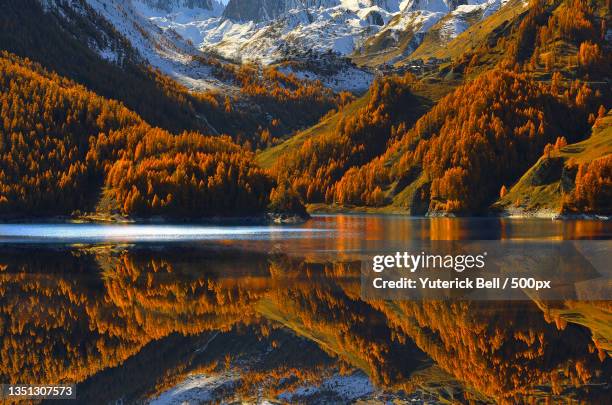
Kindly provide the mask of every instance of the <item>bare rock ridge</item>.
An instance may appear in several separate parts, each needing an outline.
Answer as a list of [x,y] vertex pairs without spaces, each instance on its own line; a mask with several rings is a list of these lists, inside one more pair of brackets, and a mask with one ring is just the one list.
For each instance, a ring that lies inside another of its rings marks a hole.
[[304,0],[306,1],[294,0],[230,0],[227,5],[222,16],[231,20],[243,22],[250,21],[259,22],[268,21],[278,17],[293,8],[305,7],[307,3],[314,3],[317,1]]
[[146,4],[150,7],[169,12],[177,8],[184,7],[193,9],[198,8],[212,10],[214,6],[213,0],[139,0],[143,3]]
[[[290,11],[307,10],[313,10],[321,8],[332,8],[342,5],[348,1],[338,0],[229,0],[223,14],[224,17],[234,21],[245,22],[250,21],[259,22],[270,21],[283,15]],[[399,12],[401,0],[363,0],[358,2],[363,8],[374,7],[378,7],[389,12]],[[450,10],[457,6],[451,7],[450,3],[466,4],[468,0],[448,0]],[[429,3],[431,0],[414,0],[412,4],[414,8],[418,8],[419,1]],[[378,25],[383,25],[381,18],[374,21]],[[446,0],[432,0],[436,2],[448,3]]]

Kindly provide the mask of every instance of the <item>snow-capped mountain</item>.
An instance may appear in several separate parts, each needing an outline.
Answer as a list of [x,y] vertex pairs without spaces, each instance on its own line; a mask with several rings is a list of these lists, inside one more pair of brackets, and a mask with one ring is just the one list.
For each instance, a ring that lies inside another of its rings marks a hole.
[[[172,29],[162,28],[160,21],[170,18],[174,21],[190,21],[208,18],[219,18],[224,8],[217,0],[39,0],[46,9],[55,9],[61,12],[62,8],[69,7],[95,23],[96,18],[103,17],[122,37],[127,40],[140,59],[170,76],[187,87],[197,90],[217,89],[227,87],[226,83],[221,82],[211,74],[211,67],[195,61],[193,56],[202,56],[202,52]],[[120,64],[124,51],[115,47],[100,48],[93,42],[90,47],[96,50],[105,59]],[[105,32],[100,28],[100,35]]]
[[155,8],[169,12],[178,9],[183,8],[196,9],[196,8],[212,10],[216,6],[215,1],[211,0],[139,0],[143,3],[147,5],[152,8]]
[[162,28],[174,30],[202,49],[213,50],[226,57],[237,60],[259,60],[267,64],[286,58],[296,52],[309,50],[322,53],[332,51],[342,55],[349,55],[368,37],[374,34],[400,10],[400,0],[230,0],[221,17],[183,23],[171,18],[163,21]]
[[387,24],[375,34],[368,38],[360,49],[356,49],[355,58],[367,65],[386,63],[393,63],[408,56],[420,46],[424,39],[430,32],[435,33],[435,41],[438,46],[443,46],[474,24],[482,20],[500,9],[509,0],[409,0],[402,2],[402,11],[395,14]]
[[234,21],[246,22],[251,21],[258,22],[271,20],[287,12],[291,7],[288,1],[282,0],[230,0],[227,5],[222,16]]
[[[236,62],[257,61],[266,64],[297,60],[304,63],[283,68],[292,70],[301,77],[321,80],[334,89],[359,91],[367,88],[373,77],[371,73],[345,63],[339,63],[333,59],[352,59],[361,65],[377,66],[400,60],[416,50],[430,30],[434,31],[439,45],[447,43],[470,26],[499,9],[508,0],[228,0],[226,7],[218,0],[39,0],[45,4],[67,2],[75,5],[86,4],[112,24],[151,65],[167,73],[191,88],[206,89],[221,86],[210,75],[207,67],[193,62],[195,55],[217,55]],[[99,51],[108,60],[118,59],[110,49]],[[304,70],[297,70],[296,66],[309,66]],[[312,66],[323,63],[322,69]]]
[[[239,61],[257,60],[267,64],[293,57],[298,53],[305,51],[324,53],[329,51],[346,56],[365,50],[367,55],[372,49],[375,53],[386,50],[381,48],[402,48],[400,54],[405,56],[418,46],[424,34],[440,20],[445,20],[444,40],[448,41],[466,29],[473,23],[501,7],[507,0],[229,0],[221,16],[187,20],[174,15],[158,16],[148,16],[163,29],[171,29],[183,36],[200,49],[214,51],[227,58]],[[408,46],[399,46],[409,35]]]
[[[319,69],[296,70],[296,66],[283,68],[284,71],[292,71],[302,78],[320,80],[326,85],[336,90],[361,91],[367,89],[373,78],[373,74],[336,59],[334,54],[322,59],[321,54],[330,51],[330,47],[318,45],[333,43],[331,50],[346,56],[352,48],[352,38],[356,29],[360,31],[370,25],[359,23],[363,19],[353,14],[347,15],[339,0],[245,0],[245,4],[251,2],[262,6],[258,19],[265,20],[257,23],[253,21],[241,22],[230,13],[233,7],[242,7],[234,0],[230,0],[224,10],[220,3],[214,1],[211,9],[196,8],[192,9],[176,4],[169,12],[151,6],[150,2],[156,0],[129,0],[124,7],[128,7],[170,36],[192,46],[194,51],[217,54],[223,57],[240,62],[249,60],[270,63],[293,58],[292,56],[314,53],[318,56],[312,59]],[[398,0],[351,0],[355,3],[354,10],[364,14],[365,20],[376,20],[363,8],[363,4],[381,4],[391,9],[399,9]],[[318,24],[312,20],[313,11],[325,13]],[[381,25],[392,15],[385,11],[385,17],[378,16]],[[327,24],[330,7],[333,14],[332,24]],[[294,40],[285,40],[283,32],[293,35]],[[300,42],[298,37],[302,29],[305,29]],[[311,35],[317,31],[317,25],[322,29],[315,36]],[[154,54],[159,54],[160,50],[153,47]],[[108,0],[87,0],[92,1],[112,1]],[[374,5],[374,11],[380,7]],[[185,83],[185,74],[181,74]]]

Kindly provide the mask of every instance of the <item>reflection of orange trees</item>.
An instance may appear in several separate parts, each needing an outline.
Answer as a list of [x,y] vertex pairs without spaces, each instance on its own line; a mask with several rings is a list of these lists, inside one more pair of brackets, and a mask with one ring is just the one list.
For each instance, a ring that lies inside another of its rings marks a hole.
[[[114,335],[92,321],[91,312],[104,310],[104,300],[97,283],[89,284],[82,275],[90,270],[91,262],[81,259],[67,258],[60,263],[47,260],[36,263],[29,263],[25,272],[14,272],[14,264],[9,265],[6,272],[0,273],[0,293],[1,301],[0,313],[2,336],[0,343],[0,375],[5,382],[20,383],[52,383],[80,381],[103,368],[120,364],[124,359],[137,352],[142,345],[142,336],[135,335],[129,336]],[[47,274],[53,267],[68,269],[75,274]]]
[[336,370],[332,368],[326,368],[319,365],[314,365],[309,369],[299,368],[288,366],[277,366],[276,368],[259,370],[249,370],[241,372],[241,380],[236,392],[240,398],[257,398],[260,394],[270,398],[274,398],[282,393],[294,391],[297,388],[305,386],[316,386],[321,384],[325,378],[331,377]]
[[[233,278],[231,268],[227,269],[228,279],[216,274],[206,273],[207,269],[196,262],[182,263],[177,256],[164,257],[163,255],[156,257],[134,253],[124,253],[113,271],[105,273],[105,286],[108,297],[126,322],[116,325],[127,329],[116,332],[130,334],[143,333],[152,338],[159,338],[174,332],[185,334],[192,334],[213,330],[227,330],[237,323],[250,323],[255,315],[251,305],[262,296],[262,283],[258,277],[242,277],[238,280]],[[238,265],[234,270],[240,270]],[[108,321],[113,319],[102,318]]]
[[610,329],[609,327],[612,323],[612,301],[581,301],[565,300],[567,301],[552,303],[538,302],[538,306],[542,309],[546,321],[554,324],[560,329],[564,329],[569,323],[573,323],[585,326],[590,329],[592,336],[593,344],[589,346],[589,352],[596,352],[599,358],[603,361],[612,354],[612,341],[610,338]]
[[198,375],[227,381],[226,387],[215,390],[211,393],[217,403],[239,399],[245,401],[256,401],[262,398],[273,398],[284,391],[291,391],[301,386],[319,385],[323,379],[343,370],[342,365],[322,352],[314,342],[299,338],[279,324],[262,320],[261,324],[249,326],[238,326],[227,332],[215,333],[206,345],[206,349],[167,369],[164,377],[147,396],[152,397],[179,384],[188,376]]
[[388,315],[390,323],[405,333],[441,367],[461,380],[485,394],[504,402],[528,398],[535,385],[551,385],[553,394],[560,394],[563,389],[573,385],[578,386],[592,382],[602,375],[610,364],[601,362],[596,353],[589,353],[589,337],[574,329],[559,330],[553,325],[543,322],[542,314],[534,305],[517,303],[497,308],[491,303],[401,302],[396,304],[402,311],[393,310],[385,303],[373,304]]
[[[411,343],[389,329],[385,322],[385,316],[359,299],[359,280],[345,278],[343,284],[350,289],[346,294],[335,278],[339,275],[344,276],[355,271],[344,265],[295,264],[286,262],[284,268],[290,281],[279,283],[282,287],[273,289],[267,297],[268,303],[261,307],[262,312],[284,323],[289,327],[320,343],[321,347],[332,355],[336,356],[368,373],[376,383],[387,385],[406,380],[415,369],[424,362],[424,356]],[[276,275],[283,270],[275,269]]]
[[458,240],[465,239],[465,237],[468,232],[464,223],[453,218],[431,218],[429,222],[430,224],[430,240]]
[[[286,352],[293,338],[282,337],[280,327],[287,327],[339,360],[347,373],[357,367],[369,374],[375,383],[388,387],[412,388],[421,383],[417,372],[434,361],[448,374],[485,395],[501,401],[524,400],[536,385],[551,386],[555,394],[575,384],[589,396],[588,385],[609,374],[610,361],[583,327],[565,323],[557,313],[544,314],[531,303],[517,303],[500,307],[493,303],[403,302],[364,302],[360,297],[359,263],[309,263],[285,257],[210,255],[182,249],[176,251],[136,249],[116,254],[100,252],[96,259],[103,271],[101,278],[91,272],[97,265],[88,254],[52,253],[26,259],[12,252],[0,275],[0,326],[2,333],[0,375],[7,381],[22,383],[80,381],[107,368],[123,364],[127,359],[144,349],[143,359],[152,341],[162,342],[170,336],[189,335],[195,348],[206,346],[205,354],[186,354],[180,361],[170,362],[157,379],[172,381],[200,367],[218,371],[241,367],[239,356],[247,345],[243,337],[217,343],[219,348],[213,350],[215,332],[226,334],[248,329],[272,347],[276,356],[264,368],[246,367],[252,381],[239,388],[247,395],[260,384],[271,394],[317,375],[319,363],[313,362],[302,375],[294,367],[302,351]],[[218,357],[198,358],[225,350]],[[609,311],[609,304],[600,304],[599,309]]]
[[[6,382],[35,383],[79,382],[103,369],[118,365],[137,352],[146,344],[174,333],[194,334],[212,330],[227,330],[236,324],[252,322],[255,315],[249,305],[261,296],[256,276],[253,283],[224,279],[208,274],[192,275],[176,273],[176,257],[165,258],[149,253],[149,257],[141,257],[124,252],[116,263],[109,261],[102,264],[106,269],[102,282],[90,274],[97,264],[88,256],[73,257],[70,253],[55,253],[44,257],[39,261],[28,259],[21,262],[12,261],[0,275],[0,293],[1,299],[0,316],[2,333],[0,374]],[[98,260],[104,260],[101,254]]]

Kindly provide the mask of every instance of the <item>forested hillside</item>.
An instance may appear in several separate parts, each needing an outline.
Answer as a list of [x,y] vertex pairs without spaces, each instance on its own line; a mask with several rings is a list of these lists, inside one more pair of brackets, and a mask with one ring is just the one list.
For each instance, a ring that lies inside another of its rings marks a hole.
[[[260,212],[268,207],[284,212],[303,212],[303,202],[332,205],[344,209],[386,209],[417,214],[483,214],[500,198],[504,200],[494,207],[535,206],[505,197],[542,156],[589,138],[593,125],[604,117],[612,106],[609,22],[609,4],[599,0],[531,0],[527,7],[514,1],[480,22],[442,48],[417,54],[438,57],[425,68],[409,69],[410,59],[398,61],[399,70],[382,67],[368,92],[360,97],[331,91],[319,82],[255,63],[237,64],[203,52],[193,54],[186,66],[195,66],[223,85],[217,90],[193,91],[151,66],[131,43],[85,1],[57,2],[50,8],[34,0],[0,3],[0,49],[7,50],[2,55],[2,113],[0,185],[0,209],[4,215],[32,214],[49,215],[90,212],[104,206],[126,215],[202,216]],[[559,210],[594,213],[608,212],[610,159],[606,153],[595,160],[572,166]],[[542,200],[536,206],[560,206]]]
[[[39,0],[26,0],[17,2],[0,2],[0,49],[34,60],[48,69],[85,86],[92,91],[104,97],[120,101],[150,124],[176,133],[193,130],[208,134],[227,134],[240,143],[248,142],[253,148],[267,146],[282,135],[313,124],[323,115],[341,102],[341,98],[317,82],[298,80],[295,76],[285,75],[272,68],[263,70],[255,66],[238,66],[210,57],[196,57],[192,62],[198,69],[209,69],[226,84],[224,90],[192,91],[150,66],[123,36],[119,34],[112,25],[98,14],[84,0],[77,0],[72,4],[62,1],[52,2],[57,7],[44,10]],[[102,58],[96,48],[112,53],[116,60]]]
[[24,215],[64,215],[76,210],[86,211],[93,208],[103,186],[107,187],[123,214],[142,216],[161,214],[172,216],[189,216],[232,215],[261,212],[266,208],[272,183],[265,173],[252,162],[252,154],[226,137],[207,137],[195,132],[173,135],[162,129],[151,127],[137,115],[118,102],[105,99],[56,74],[47,72],[39,65],[4,52],[0,59],[0,77],[2,124],[0,135],[0,214],[7,216]]
[[[372,204],[366,197],[382,190],[390,191],[388,198],[394,198],[393,192],[402,190],[417,181],[410,204],[426,205],[430,211],[461,212],[476,212],[484,210],[495,200],[502,184],[511,184],[540,156],[547,143],[554,142],[557,136],[564,134],[574,142],[588,130],[587,122],[590,111],[596,110],[598,98],[590,88],[576,83],[566,90],[531,80],[527,74],[501,70],[493,70],[462,86],[444,98],[381,156],[361,168],[349,172],[334,186],[334,200],[341,203],[360,204]],[[389,190],[391,184],[396,186]]]
[[393,76],[376,80],[371,87],[364,106],[355,110],[349,115],[345,115],[340,112],[341,117],[329,131],[307,140],[297,149],[284,153],[276,162],[271,171],[277,174],[279,183],[286,183],[299,192],[307,201],[314,202],[329,200],[331,187],[350,167],[363,164],[384,151],[390,141],[394,140],[415,122],[417,118],[425,112],[428,107],[428,101],[414,94],[409,86],[416,80],[411,74],[402,77]]
[[[377,207],[388,206],[415,214],[434,213],[484,213],[502,195],[542,156],[548,144],[573,143],[586,139],[598,114],[604,116],[611,103],[610,82],[611,60],[607,24],[609,5],[601,1],[589,0],[556,1],[532,0],[525,11],[517,13],[501,10],[508,19],[499,27],[499,16],[494,15],[474,29],[490,33],[473,39],[472,45],[433,72],[417,79],[401,78],[380,78],[361,102],[369,104],[346,119],[339,114],[336,127],[329,126],[294,143],[290,140],[275,149],[284,150],[284,155],[276,160],[272,168],[279,181],[289,184],[309,203],[323,202],[342,207]],[[399,95],[420,93],[425,83],[443,89],[457,85],[453,91],[435,103],[432,109],[416,121],[426,108],[425,103],[412,103]],[[580,179],[590,173],[605,178],[610,159],[602,159],[580,170]],[[575,202],[572,211],[605,212],[610,207],[587,208],[584,202]],[[576,184],[591,188],[594,182],[577,179]],[[398,97],[377,97],[377,92],[386,95],[385,88]],[[576,194],[589,194],[578,186]],[[266,154],[264,161],[270,165],[270,154]],[[453,52],[452,42],[447,49]]]

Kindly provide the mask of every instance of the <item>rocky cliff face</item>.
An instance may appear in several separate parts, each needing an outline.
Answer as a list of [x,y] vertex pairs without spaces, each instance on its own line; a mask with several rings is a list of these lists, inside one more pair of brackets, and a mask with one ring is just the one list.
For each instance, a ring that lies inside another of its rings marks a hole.
[[205,9],[212,10],[214,5],[213,2],[215,0],[140,0],[141,2],[146,4],[151,7],[170,12],[171,11],[177,8],[183,7],[190,8],[200,8]]
[[[419,10],[424,10],[434,12],[450,12],[455,10],[458,6],[468,4],[468,0],[412,0],[406,3],[405,10],[410,10],[414,11]],[[473,1],[472,4],[478,4],[482,3],[482,1]]]
[[223,13],[224,17],[228,18],[234,21],[246,22],[247,21],[253,21],[258,22],[272,20],[285,12],[289,9],[290,3],[295,2],[290,0],[230,0],[227,5]]
[[[244,22],[249,21],[260,22],[272,20],[290,11],[294,11],[323,8],[329,8],[341,5],[344,0],[229,0],[223,15],[230,20]],[[365,0],[364,3],[371,2],[373,6],[379,3],[396,2],[399,0]]]

